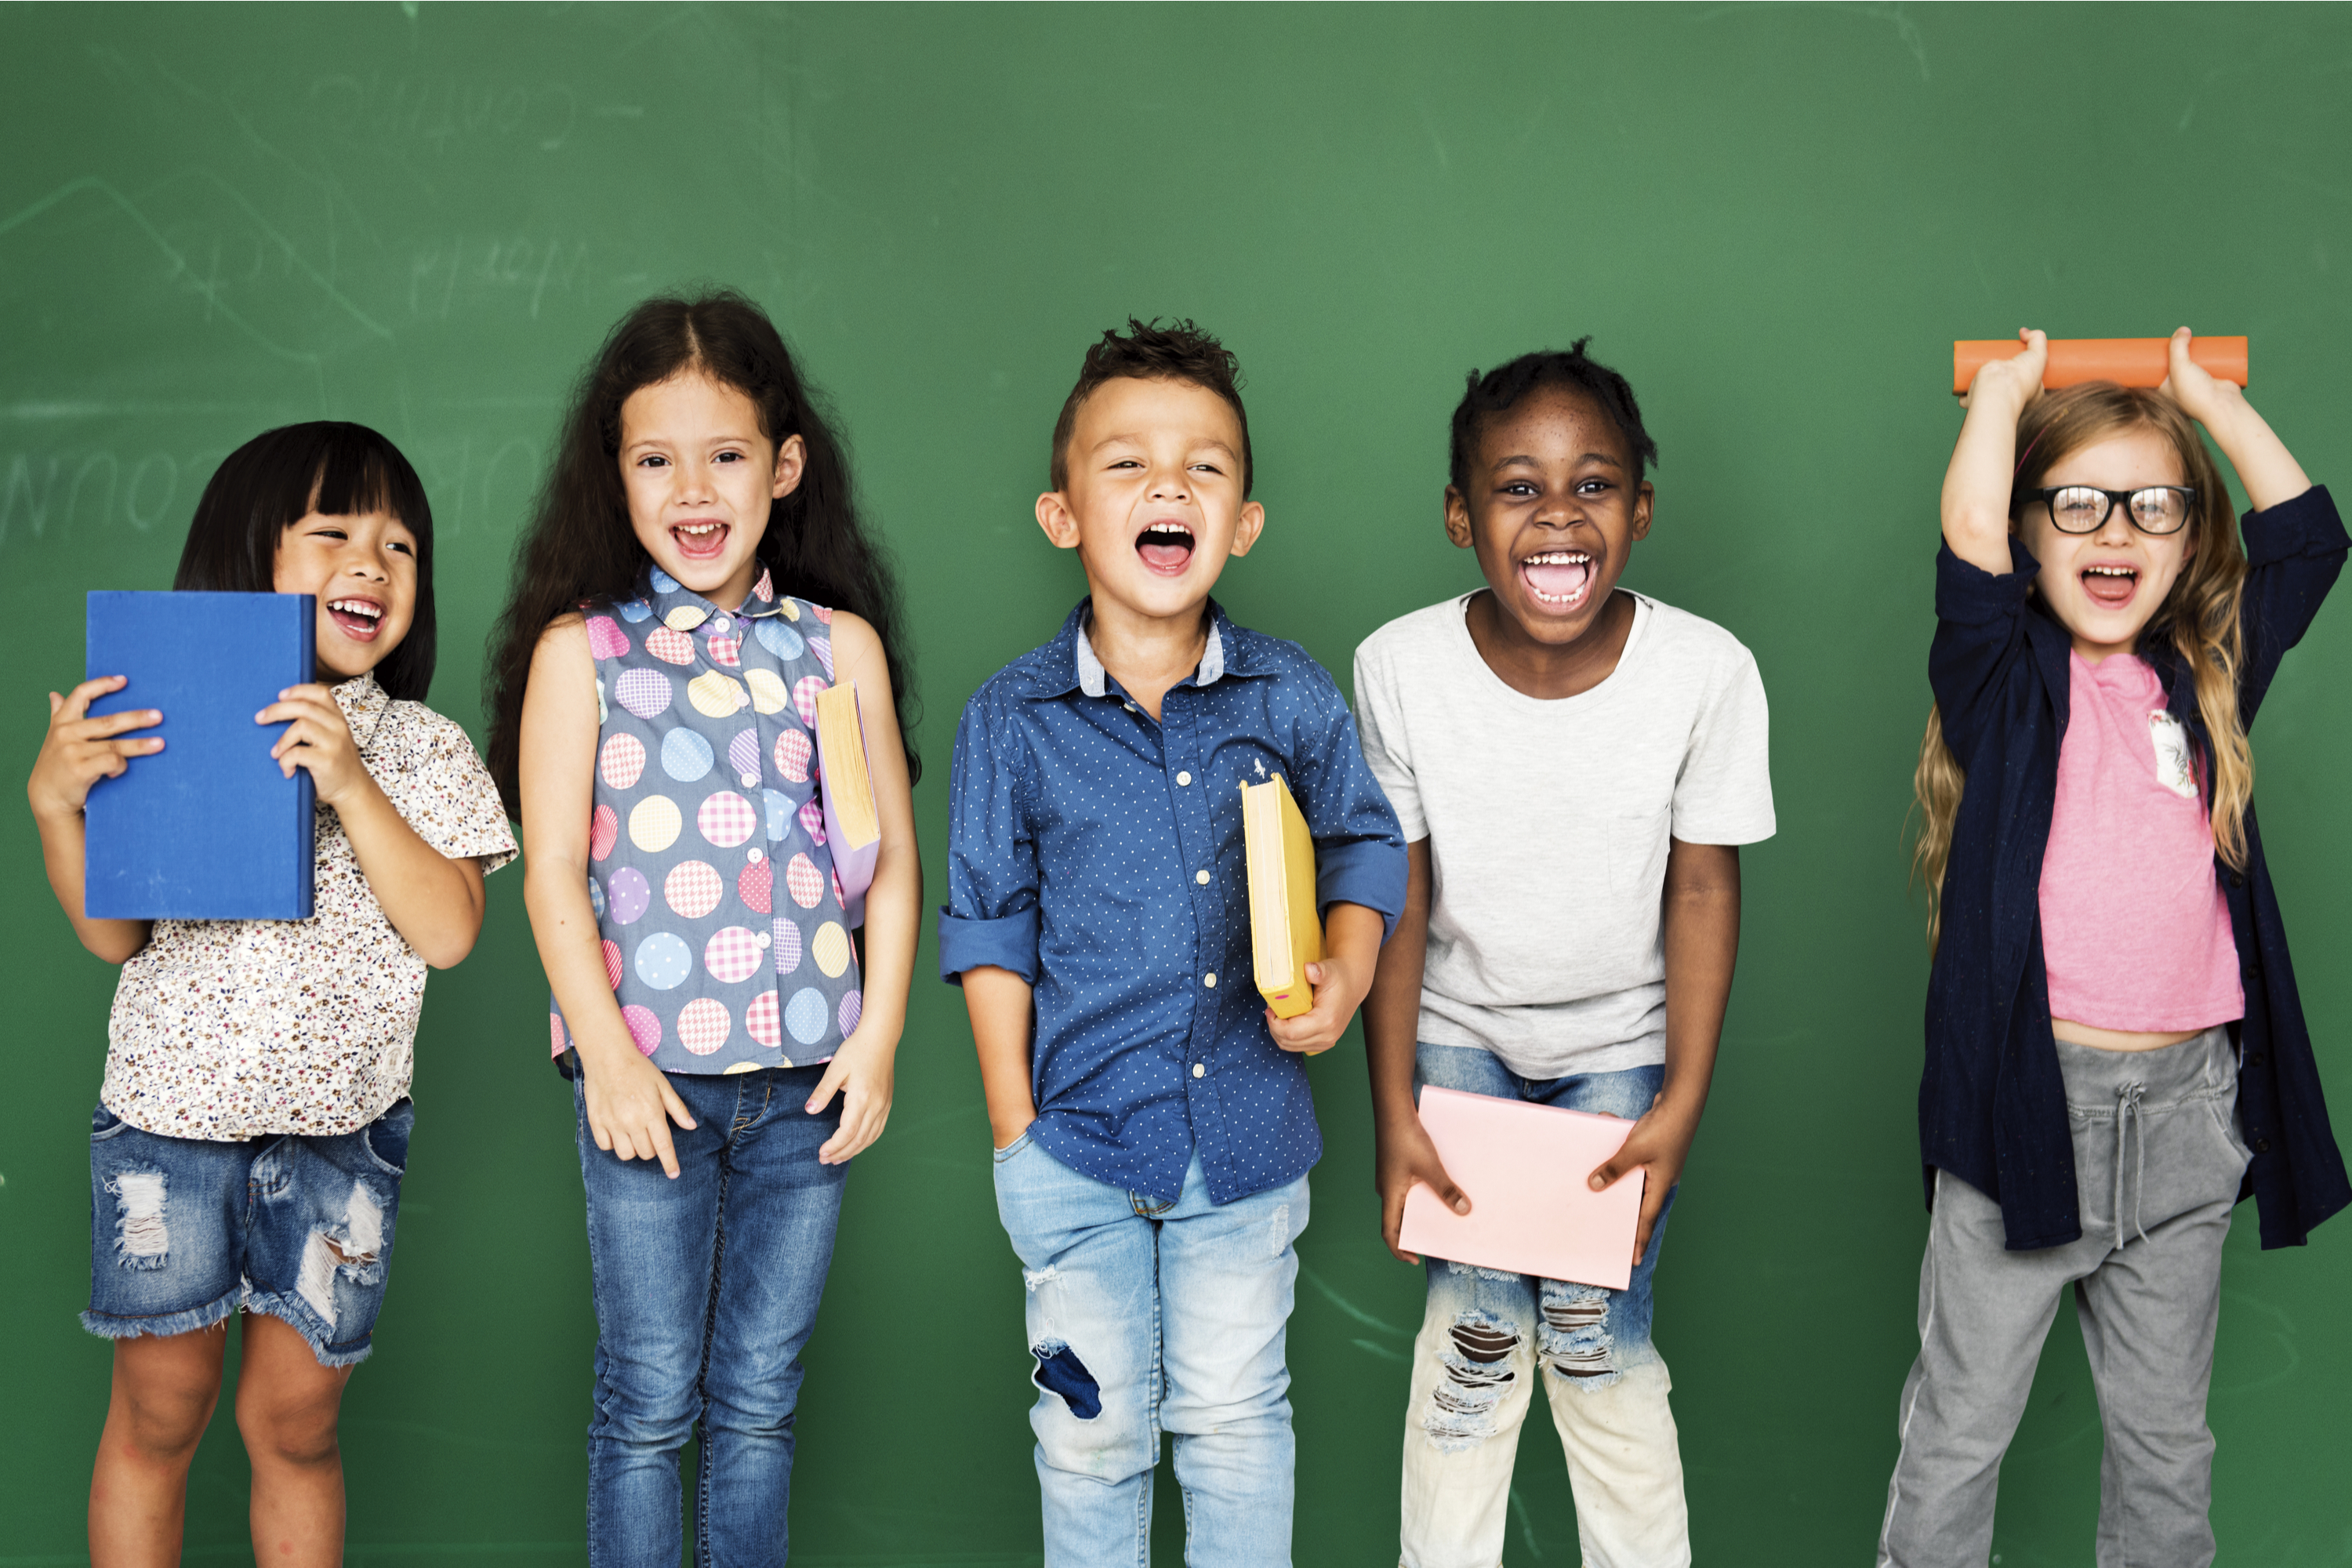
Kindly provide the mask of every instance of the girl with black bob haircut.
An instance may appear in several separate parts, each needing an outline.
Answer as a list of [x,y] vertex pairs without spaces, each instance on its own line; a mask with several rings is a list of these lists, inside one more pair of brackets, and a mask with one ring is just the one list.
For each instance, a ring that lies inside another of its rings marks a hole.
[[415,541],[415,604],[407,634],[373,670],[376,682],[394,700],[424,701],[436,665],[437,632],[433,580],[435,552],[431,510],[422,483],[410,463],[388,439],[370,427],[350,422],[320,421],[274,428],[253,439],[223,462],[202,493],[172,584],[173,591],[273,593],[278,551],[287,530],[311,512],[332,517],[378,513],[400,520]]
[[515,844],[495,787],[462,726],[424,706],[436,659],[431,512],[415,470],[386,438],[355,423],[314,422],[268,431],[230,454],[205,487],[173,584],[176,591],[309,595],[315,603],[311,675],[253,717],[252,754],[314,784],[313,910],[307,920],[91,917],[85,885],[88,796],[137,768],[177,778],[152,707],[91,716],[91,701],[115,693],[151,701],[117,672],[48,695],[50,724],[27,788],[52,891],[85,949],[121,969],[90,1133],[91,1292],[83,1327],[113,1342],[111,1396],[92,1475],[89,1544],[97,1563],[177,1561],[189,1466],[223,1390],[228,1322],[242,1319],[234,1404],[251,1468],[250,1517],[257,1560],[340,1561],[345,1506],[337,1415],[351,1369],[369,1355],[394,1251],[415,1112],[408,1092],[427,971],[460,963],[480,933],[486,874],[514,857]]
[[645,300],[614,329],[580,383],[561,429],[557,453],[517,553],[509,601],[492,635],[482,701],[489,721],[488,763],[512,816],[520,817],[516,765],[522,700],[534,651],[547,626],[587,602],[614,602],[631,596],[652,561],[632,531],[619,460],[621,408],[631,394],[694,369],[744,394],[760,411],[764,436],[778,445],[797,435],[806,447],[805,467],[796,488],[775,502],[757,552],[781,591],[861,616],[876,629],[887,651],[911,780],[920,779],[920,762],[911,734],[916,711],[898,592],[887,554],[866,529],[856,507],[845,447],[802,377],[778,331],[764,311],[739,292],[724,289],[690,298],[665,297]]

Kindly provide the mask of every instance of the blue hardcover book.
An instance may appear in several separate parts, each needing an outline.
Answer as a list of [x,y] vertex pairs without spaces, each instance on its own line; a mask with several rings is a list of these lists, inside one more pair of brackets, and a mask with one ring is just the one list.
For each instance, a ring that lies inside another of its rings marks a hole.
[[86,802],[85,909],[93,919],[309,919],[312,913],[313,784],[306,769],[287,779],[268,752],[287,726],[257,724],[254,718],[286,689],[314,679],[315,597],[306,595],[92,591],[87,597],[87,677],[127,676],[126,688],[92,702],[91,713],[160,709],[163,752],[132,759],[122,776],[98,781]]

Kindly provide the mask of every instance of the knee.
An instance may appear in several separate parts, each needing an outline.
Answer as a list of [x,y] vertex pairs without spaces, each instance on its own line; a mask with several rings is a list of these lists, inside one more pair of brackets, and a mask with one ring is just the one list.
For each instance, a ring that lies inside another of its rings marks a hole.
[[338,1400],[315,1397],[295,1398],[263,1394],[249,1398],[240,1395],[236,1411],[237,1426],[254,1464],[310,1469],[335,1462],[339,1457],[337,1431]]
[[1524,1334],[1520,1326],[1486,1310],[1474,1308],[1460,1311],[1444,1329],[1438,1372],[1419,1420],[1423,1429],[1440,1450],[1463,1450],[1498,1434],[1501,1406],[1518,1379],[1514,1361],[1523,1360]]
[[130,1445],[141,1459],[150,1463],[173,1464],[184,1462],[193,1455],[210,1419],[219,1392],[217,1368],[211,1378],[119,1377],[115,1402],[121,1419],[113,1438]]
[[1545,1370],[1574,1385],[1594,1390],[1615,1383],[1623,1372],[1610,1322],[1611,1292],[1600,1287],[1580,1287],[1557,1296],[1549,1296],[1542,1302],[1538,1358]]

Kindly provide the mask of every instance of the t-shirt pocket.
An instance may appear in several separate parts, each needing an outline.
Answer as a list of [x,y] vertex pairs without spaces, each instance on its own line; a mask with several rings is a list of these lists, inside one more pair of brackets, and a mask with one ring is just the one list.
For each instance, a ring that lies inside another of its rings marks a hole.
[[1651,812],[1619,816],[1604,818],[1610,888],[1612,896],[1639,895],[1646,889],[1654,894],[1661,889],[1670,845],[1670,807]]

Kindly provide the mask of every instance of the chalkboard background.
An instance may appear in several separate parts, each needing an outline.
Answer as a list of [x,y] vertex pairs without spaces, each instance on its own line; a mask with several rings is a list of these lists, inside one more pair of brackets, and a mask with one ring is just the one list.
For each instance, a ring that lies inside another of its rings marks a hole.
[[[1243,357],[1269,530],[1220,590],[1239,620],[1297,638],[1344,679],[1358,639],[1476,577],[1439,531],[1444,423],[1465,369],[1582,334],[1633,379],[1662,447],[1656,524],[1627,582],[1728,626],[1756,651],[1773,701],[1780,837],[1748,853],[1748,933],[1715,1095],[1661,1270],[1657,1339],[1672,1364],[1701,1560],[1793,1565],[1864,1560],[1881,1512],[1924,1229],[1913,1128],[1925,955],[1901,838],[1926,691],[1937,487],[1954,427],[1948,344],[2035,323],[2064,335],[2249,332],[2257,400],[2315,475],[2346,478],[2352,322],[2352,13],[2339,7],[694,7],[7,6],[0,19],[0,598],[8,681],[0,752],[29,767],[52,689],[78,679],[84,590],[165,586],[197,491],[222,454],[267,426],[331,416],[382,427],[415,460],[436,507],[444,650],[434,703],[478,731],[479,653],[566,386],[611,321],[649,290],[726,281],[768,306],[837,406],[905,576],[927,711],[918,806],[936,896],[952,721],[984,675],[1049,634],[1082,584],[1030,522],[1053,418],[1087,340],[1130,311],[1195,315]],[[419,1046],[418,1123],[388,1313],[344,1407],[352,1560],[580,1561],[592,1324],[569,1098],[545,1064],[542,985],[511,870],[471,961],[433,981]],[[978,1081],[955,993],[919,979],[889,1133],[856,1168],[803,1405],[793,1542],[808,1564],[1009,1564],[1037,1560],[1019,1275],[994,1218]],[[86,1152],[113,972],[79,951],[42,884],[35,832],[21,811],[0,839],[6,996],[0,1142],[0,1565],[75,1562],[109,1353],[74,1322],[88,1284]],[[1391,1561],[1409,1346],[1422,1285],[1379,1246],[1359,1041],[1313,1068],[1327,1136],[1290,1341],[1299,1449],[1297,1560],[1314,1565]],[[2261,1255],[2248,1212],[2231,1240],[2212,1407],[2224,1557],[2281,1566],[2351,1561],[2352,1219],[2297,1252]],[[2342,823],[2352,616],[2336,605],[2289,664],[2255,733],[2264,823],[2322,1061],[2352,1122],[2352,837]],[[2005,1568],[2088,1561],[2101,1437],[2075,1329],[2063,1314],[2006,1470],[1996,1549]],[[1512,1504],[1511,1563],[1574,1562],[1573,1519],[1556,1437],[1532,1420]],[[244,1458],[226,1407],[195,1463],[187,1540],[198,1560],[244,1552]],[[1181,1512],[1163,1476],[1157,1541],[1175,1558]]]

